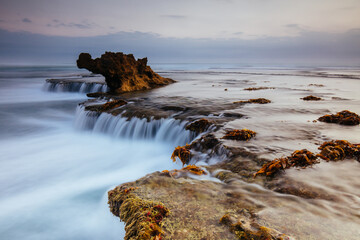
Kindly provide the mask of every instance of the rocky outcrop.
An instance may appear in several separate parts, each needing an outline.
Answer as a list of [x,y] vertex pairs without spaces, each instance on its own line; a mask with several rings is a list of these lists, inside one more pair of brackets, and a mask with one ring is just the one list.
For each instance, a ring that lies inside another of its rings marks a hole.
[[171,79],[162,77],[153,71],[147,64],[147,58],[140,59],[136,60],[132,54],[124,54],[120,52],[115,53],[111,52],[106,52],[99,58],[93,59],[89,53],[81,53],[77,61],[77,66],[80,68],[84,68],[94,73],[103,75],[108,86],[111,92],[115,92],[119,93],[126,92],[151,89],[157,87],[166,85],[175,82]]

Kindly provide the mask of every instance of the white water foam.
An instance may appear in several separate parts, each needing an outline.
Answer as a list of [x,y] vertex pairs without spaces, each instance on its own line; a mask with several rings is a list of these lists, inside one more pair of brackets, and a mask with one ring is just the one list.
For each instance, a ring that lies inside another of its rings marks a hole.
[[46,82],[43,87],[44,92],[45,91],[56,92],[75,92],[84,93],[103,92],[107,92],[108,88],[106,84],[97,83],[85,82],[72,82],[60,83]]
[[76,112],[76,116],[74,124],[76,129],[86,130],[90,130],[95,133],[104,133],[115,137],[136,140],[154,140],[158,142],[167,142],[176,145],[184,145],[191,142],[196,136],[196,134],[190,131],[185,129],[186,121],[181,121],[176,119],[170,118],[155,119],[148,121],[144,118],[141,119],[136,117],[130,119],[120,116],[116,116],[106,113],[97,114],[96,112],[86,111],[83,106],[78,106]]

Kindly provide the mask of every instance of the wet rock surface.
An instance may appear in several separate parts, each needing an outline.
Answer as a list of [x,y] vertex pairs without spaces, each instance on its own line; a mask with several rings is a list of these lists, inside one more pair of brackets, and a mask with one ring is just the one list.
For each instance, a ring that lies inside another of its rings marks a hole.
[[153,71],[147,64],[147,58],[140,59],[136,60],[132,54],[124,54],[120,52],[115,53],[111,52],[105,52],[100,58],[92,59],[91,55],[87,53],[81,53],[77,61],[77,66],[80,68],[84,68],[96,74],[104,75],[106,83],[112,92],[126,92],[150,89],[166,85],[175,82],[171,79],[162,77]]
[[[169,214],[162,218],[161,223],[150,226],[150,239],[221,239],[292,239],[287,234],[291,235],[292,231],[291,226],[280,229],[261,216],[261,212],[269,206],[281,207],[286,204],[283,199],[288,197],[287,202],[294,201],[294,205],[305,200],[341,201],[337,196],[315,186],[292,179],[287,174],[293,170],[308,172],[312,166],[322,165],[321,159],[332,161],[357,158],[359,145],[337,141],[321,145],[318,154],[304,148],[294,152],[294,148],[283,157],[270,158],[268,153],[287,150],[283,148],[274,149],[270,146],[266,149],[267,156],[261,157],[255,146],[259,140],[266,138],[260,130],[257,136],[249,141],[235,141],[223,137],[231,127],[227,128],[227,123],[248,118],[253,109],[247,112],[241,110],[245,107],[251,107],[263,109],[272,105],[232,104],[239,97],[227,102],[223,101],[174,96],[155,97],[138,92],[129,94],[99,93],[88,95],[95,98],[83,104],[87,106],[96,105],[105,105],[104,101],[111,102],[115,98],[125,100],[127,104],[113,108],[97,110],[91,110],[129,118],[145,118],[149,121],[154,119],[169,118],[184,120],[188,122],[184,127],[199,136],[190,143],[175,148],[173,156],[169,156],[169,161],[179,159],[184,166],[177,169],[153,173],[133,182],[123,184],[116,189],[132,189],[131,194],[141,200],[153,202],[166,208]],[[109,195],[109,202],[112,212],[118,216],[122,205],[120,199],[124,191],[115,191],[116,194]],[[298,142],[311,140],[320,133],[303,128],[292,134],[299,134]],[[142,221],[152,222],[152,216],[149,221],[145,218],[137,222],[124,218],[120,218],[129,226],[143,226]],[[272,140],[281,139],[281,130],[267,139],[269,146]],[[296,232],[296,236],[305,240],[308,233],[304,229]],[[296,114],[306,114],[306,110],[300,108],[295,110]],[[141,239],[138,231],[131,239]],[[205,162],[211,165],[202,166],[196,164]],[[135,211],[141,215],[149,212]],[[287,122],[282,120],[279,126]],[[256,134],[250,134],[247,140]],[[130,227],[126,231],[133,232]],[[229,135],[239,135],[234,133]]]

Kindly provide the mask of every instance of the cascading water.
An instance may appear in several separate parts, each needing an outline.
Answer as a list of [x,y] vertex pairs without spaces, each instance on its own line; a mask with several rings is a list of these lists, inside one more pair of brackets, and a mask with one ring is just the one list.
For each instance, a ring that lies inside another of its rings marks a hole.
[[145,118],[141,119],[136,117],[130,119],[120,116],[116,116],[106,113],[97,114],[96,112],[86,111],[83,106],[78,106],[76,111],[75,124],[74,122],[75,128],[85,130],[90,130],[96,133],[104,133],[116,137],[135,140],[154,140],[158,142],[167,142],[176,145],[183,145],[192,141],[197,135],[189,130],[185,130],[186,121],[182,121],[171,118],[154,119],[149,121]]
[[43,88],[45,90],[43,91],[58,92],[75,92],[84,93],[103,92],[107,92],[108,88],[106,84],[99,83],[85,82],[46,82]]

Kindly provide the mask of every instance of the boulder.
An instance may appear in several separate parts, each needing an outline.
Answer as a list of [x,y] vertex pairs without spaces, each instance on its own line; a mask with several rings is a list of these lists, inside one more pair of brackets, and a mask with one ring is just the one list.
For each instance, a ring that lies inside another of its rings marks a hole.
[[166,85],[175,82],[174,80],[162,77],[153,71],[147,64],[147,58],[140,59],[136,60],[132,54],[124,54],[121,52],[113,53],[115,52],[106,52],[99,58],[93,59],[89,53],[81,53],[77,61],[77,66],[80,68],[84,68],[96,74],[104,75],[106,83],[110,89],[110,91],[118,93],[150,89]]

